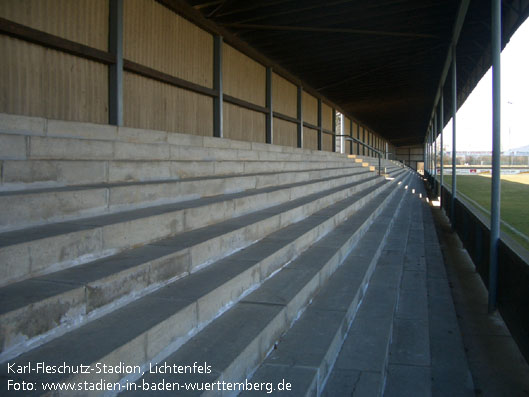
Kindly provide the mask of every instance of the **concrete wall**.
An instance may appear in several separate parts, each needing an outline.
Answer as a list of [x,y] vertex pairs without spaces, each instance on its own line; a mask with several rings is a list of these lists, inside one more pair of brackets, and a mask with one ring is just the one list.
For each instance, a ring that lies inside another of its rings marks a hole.
[[418,163],[424,162],[424,151],[422,145],[418,145],[414,146],[402,146],[396,147],[396,159],[402,162],[410,167],[415,170],[418,170]]

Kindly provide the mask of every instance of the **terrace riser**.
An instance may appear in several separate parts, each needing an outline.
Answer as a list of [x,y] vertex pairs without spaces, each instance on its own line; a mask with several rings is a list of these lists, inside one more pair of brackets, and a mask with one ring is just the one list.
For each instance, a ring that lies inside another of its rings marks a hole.
[[[303,219],[322,208],[344,199],[360,190],[359,186],[354,188],[335,193],[333,197],[320,199],[317,206],[311,203],[286,213],[277,214],[258,222],[157,259],[145,262],[138,266],[70,290],[66,294],[53,297],[37,305],[23,308],[0,317],[2,323],[7,325],[1,332],[4,350],[20,345],[28,338],[33,338],[59,326],[67,329],[73,324],[81,324],[83,317],[96,311],[107,312],[109,308],[125,304],[143,294],[198,270],[206,265],[222,258],[229,254],[225,249],[239,250],[268,235],[299,220]],[[284,247],[261,263],[259,273],[261,279],[265,279],[277,269],[285,258],[296,256],[316,240],[330,231],[339,223],[366,204],[379,190],[384,189],[384,184],[331,219],[319,225],[296,241]],[[54,277],[53,274],[43,280],[62,282],[60,276]],[[378,181],[374,180],[367,184],[362,184],[363,189],[376,185]],[[33,334],[20,335],[19,329],[31,330]],[[161,246],[171,246],[170,242]]]
[[[98,359],[98,362],[112,363],[127,362],[146,366],[150,362],[157,362],[174,351],[196,333],[202,329],[211,321],[244,296],[245,292],[256,287],[288,261],[306,249],[325,234],[358,210],[378,194],[382,194],[395,184],[386,184],[373,191],[362,200],[344,209],[318,227],[317,234],[313,231],[306,233],[290,243],[295,248],[287,249],[292,257],[284,257],[284,250],[274,252],[272,256],[254,265],[243,273],[207,294],[195,302],[191,302],[179,312],[105,356]],[[224,378],[237,375],[243,367],[239,363],[255,363],[254,368],[268,352],[269,348],[296,318],[298,312],[309,302],[311,297],[342,260],[342,250],[338,250],[322,269],[278,315],[262,331],[241,356],[245,360],[232,363],[226,371]],[[380,211],[376,211],[368,217],[355,235],[351,236],[347,243],[351,247],[365,231],[373,219]],[[110,375],[104,379],[110,382],[120,381],[121,375]],[[67,380],[72,382],[88,380],[84,377],[74,377]],[[385,203],[393,194],[388,193]],[[102,376],[98,374],[97,381]]]
[[361,172],[361,169],[345,169],[314,171],[304,173],[289,173],[248,176],[154,183],[135,185],[124,185],[105,187],[88,187],[84,189],[49,191],[38,191],[34,193],[14,193],[0,195],[0,231],[15,230],[55,222],[67,221],[86,216],[93,216],[151,206],[190,200],[197,198],[284,185]]
[[[243,197],[199,207],[173,211],[151,216],[77,231],[66,234],[32,241],[15,245],[0,247],[0,261],[2,265],[0,278],[4,285],[30,277],[46,274],[110,255],[128,248],[145,244],[241,215],[248,212],[266,208],[301,197],[308,194],[340,186],[361,179],[361,175],[339,178],[329,181],[288,188],[284,192],[279,191],[247,197]],[[78,225],[94,225],[94,221],[87,219],[74,222]]]

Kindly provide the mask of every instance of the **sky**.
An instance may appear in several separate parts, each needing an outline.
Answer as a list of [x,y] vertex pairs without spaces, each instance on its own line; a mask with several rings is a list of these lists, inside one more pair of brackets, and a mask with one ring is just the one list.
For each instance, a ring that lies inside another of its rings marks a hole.
[[[502,151],[529,145],[529,18],[522,25],[514,34],[501,55],[501,112],[502,122],[501,141]],[[492,74],[490,68],[457,113],[457,131],[456,151],[492,151]],[[449,152],[452,147],[452,124],[451,119],[444,129],[443,137],[445,146]]]

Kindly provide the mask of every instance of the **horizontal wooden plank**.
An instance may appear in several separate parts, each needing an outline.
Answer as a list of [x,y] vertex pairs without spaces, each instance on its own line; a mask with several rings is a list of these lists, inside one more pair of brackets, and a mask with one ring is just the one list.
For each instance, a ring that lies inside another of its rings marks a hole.
[[218,95],[218,91],[213,89],[196,84],[188,81],[153,69],[125,59],[123,61],[123,66],[124,70],[133,73],[165,83],[181,88],[213,97]]
[[319,127],[316,125],[310,123],[304,122],[303,121],[303,126],[311,129],[318,130],[319,130]]
[[260,106],[240,99],[229,95],[224,94],[223,97],[224,101],[241,107],[256,111],[262,113],[267,113],[269,112],[269,108]]
[[0,33],[19,39],[53,49],[61,51],[69,54],[105,64],[114,64],[117,58],[113,54],[75,42],[44,32],[8,20],[0,17]]
[[278,112],[273,112],[273,116],[280,119],[294,123],[295,123],[299,124],[300,120]]

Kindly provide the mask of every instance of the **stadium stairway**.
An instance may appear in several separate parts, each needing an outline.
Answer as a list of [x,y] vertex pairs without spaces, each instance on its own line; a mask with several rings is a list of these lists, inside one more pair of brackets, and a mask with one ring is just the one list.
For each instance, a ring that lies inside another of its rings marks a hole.
[[[0,157],[2,172],[0,191],[0,356],[3,391],[11,384],[24,381],[36,389],[24,394],[45,394],[41,382],[63,382],[76,390],[47,392],[51,395],[87,395],[86,385],[112,385],[104,390],[94,390],[92,394],[114,394],[161,375],[147,371],[158,363],[207,363],[209,374],[193,374],[195,379],[239,382],[266,367],[275,346],[310,314],[316,301],[337,277],[356,281],[361,292],[366,287],[399,208],[406,204],[406,188],[416,176],[394,162],[382,160],[386,176],[379,176],[373,166],[378,160],[360,159],[334,153],[172,133],[51,120],[1,114],[0,119]],[[343,309],[344,302],[331,301],[351,319],[363,294],[356,294],[350,309]],[[351,255],[360,259],[346,276],[336,276],[351,268]],[[45,363],[51,371],[31,370],[36,363]]]

